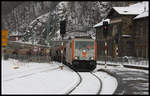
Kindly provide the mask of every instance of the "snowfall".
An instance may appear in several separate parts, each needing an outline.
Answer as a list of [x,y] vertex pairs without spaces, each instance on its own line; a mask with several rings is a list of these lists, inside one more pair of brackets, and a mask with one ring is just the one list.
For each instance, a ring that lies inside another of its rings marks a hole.
[[[80,79],[76,72],[75,72],[71,69],[68,67],[64,65],[63,69],[59,69],[62,64],[57,62],[42,63],[30,62],[21,62],[17,60],[13,59],[3,60],[3,56],[2,59],[2,81],[1,79],[2,87],[2,94],[66,94],[71,90],[78,84]],[[100,85],[100,84],[96,78],[94,80],[94,76],[90,76],[89,72],[79,72],[79,73],[82,77],[82,83],[70,94],[96,94],[99,89],[100,86],[102,86],[101,93],[99,94],[113,94],[115,91],[118,85],[117,79],[113,77],[106,73],[99,71],[95,71],[97,70],[93,71],[93,74],[97,75],[101,80],[102,81],[102,85]]]

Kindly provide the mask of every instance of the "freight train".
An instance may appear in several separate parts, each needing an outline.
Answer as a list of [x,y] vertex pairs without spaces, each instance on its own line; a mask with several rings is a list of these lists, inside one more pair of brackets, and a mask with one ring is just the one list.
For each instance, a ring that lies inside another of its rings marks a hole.
[[43,45],[36,45],[37,47],[37,51],[34,51],[33,45],[32,44],[16,42],[9,41],[8,44],[7,48],[5,50],[5,54],[7,55],[11,55],[9,56],[13,55],[24,56],[28,56],[35,55],[33,56],[37,55],[36,56],[38,55],[47,56],[47,52],[46,51],[47,49],[50,50],[50,47]]
[[[76,70],[81,69],[85,69],[94,70],[96,68],[97,52],[97,47],[96,40],[91,39],[87,38],[73,38],[75,39],[68,40],[68,42],[63,45],[52,47],[52,53],[51,55],[53,59],[64,63],[67,65],[68,65],[72,68]],[[63,51],[63,52],[60,51],[64,50]]]

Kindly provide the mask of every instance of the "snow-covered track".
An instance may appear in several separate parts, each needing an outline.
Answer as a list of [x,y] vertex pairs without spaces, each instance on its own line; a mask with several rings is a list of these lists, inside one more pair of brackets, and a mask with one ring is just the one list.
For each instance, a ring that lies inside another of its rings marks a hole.
[[77,85],[72,88],[67,94],[96,94],[96,95],[100,94],[102,87],[102,83],[100,78],[91,72],[76,72],[78,75],[80,79],[80,80]]
[[115,77],[112,75],[110,75],[112,74],[104,71],[97,71],[92,73],[94,74],[94,75],[101,79],[102,85],[104,86],[101,86],[101,90],[99,94],[109,94],[113,95],[115,91],[116,90],[118,85],[118,81],[117,81],[116,77]]
[[67,94],[69,94],[73,92],[80,84],[82,82],[82,78],[80,74],[77,72],[76,73],[79,77],[79,81],[77,85],[72,88]]
[[97,93],[97,95],[99,95],[102,89],[103,84],[102,86],[102,80],[96,75],[91,72],[92,75],[96,77],[99,81],[100,85],[100,87]]

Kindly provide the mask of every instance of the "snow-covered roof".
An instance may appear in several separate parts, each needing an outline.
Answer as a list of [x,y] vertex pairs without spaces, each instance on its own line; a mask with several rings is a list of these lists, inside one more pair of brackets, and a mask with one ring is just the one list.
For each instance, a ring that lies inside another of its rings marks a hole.
[[13,32],[8,36],[23,36],[24,34],[25,33],[17,32]]
[[35,22],[36,22],[38,18],[41,22],[46,22],[50,13],[48,13],[50,12],[46,13],[38,17],[32,21],[29,25],[30,26]]
[[144,12],[134,18],[134,19],[138,19],[142,18],[147,17],[149,16],[149,12],[145,11],[147,12]]
[[120,35],[123,37],[131,37],[131,35]]
[[[145,1],[144,2],[140,2],[126,7],[113,7],[114,10],[120,14],[127,15],[139,15],[134,18],[135,19],[146,17],[150,15],[148,15],[149,13],[149,2]],[[109,25],[110,23],[110,19],[107,19],[103,20],[99,23],[93,26],[94,27],[99,27],[103,25],[103,21],[108,21]]]
[[149,10],[149,3],[147,2],[140,2],[126,7],[113,7],[114,10],[120,14],[127,15],[136,15],[140,14],[146,10]]
[[110,19],[107,19],[103,20],[99,23],[93,26],[94,27],[99,27],[103,25],[103,21],[108,21],[108,24],[110,24]]

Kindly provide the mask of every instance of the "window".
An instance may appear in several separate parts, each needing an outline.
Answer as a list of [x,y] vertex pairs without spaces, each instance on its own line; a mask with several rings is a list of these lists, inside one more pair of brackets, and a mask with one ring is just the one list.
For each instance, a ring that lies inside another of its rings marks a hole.
[[93,49],[94,47],[94,42],[92,41],[76,41],[75,44],[75,48],[80,49],[85,49],[85,48],[89,49]]

